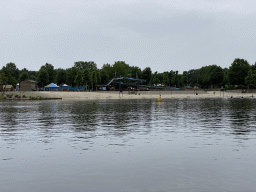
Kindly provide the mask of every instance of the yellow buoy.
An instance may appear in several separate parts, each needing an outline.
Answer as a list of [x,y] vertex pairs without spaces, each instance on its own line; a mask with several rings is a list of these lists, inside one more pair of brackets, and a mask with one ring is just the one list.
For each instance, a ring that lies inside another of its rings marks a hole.
[[162,102],[161,96],[161,94],[157,100],[159,101],[157,102]]

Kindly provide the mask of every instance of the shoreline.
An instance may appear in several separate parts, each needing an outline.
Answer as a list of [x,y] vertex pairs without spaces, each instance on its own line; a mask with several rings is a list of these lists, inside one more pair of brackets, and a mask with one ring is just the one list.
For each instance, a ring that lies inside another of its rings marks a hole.
[[[252,93],[241,93],[213,91],[207,91],[209,92],[201,91],[197,91],[199,95],[196,95],[194,90],[186,91],[138,91],[136,96],[134,93],[129,95],[127,90],[121,93],[117,91],[108,91],[102,92],[104,91],[86,92],[73,92],[51,91],[31,91],[21,92],[17,91],[4,93],[5,96],[12,94],[14,99],[9,98],[8,100],[35,100],[29,97],[38,98],[43,98],[41,99],[35,99],[38,100],[60,99],[65,100],[89,100],[122,99],[126,100],[133,99],[158,99],[161,94],[162,100],[167,99],[178,98],[182,99],[189,98],[197,99],[196,98],[238,98],[244,97],[242,98],[252,98],[254,97]],[[25,94],[26,98],[23,97]],[[224,92],[224,97],[223,95]]]

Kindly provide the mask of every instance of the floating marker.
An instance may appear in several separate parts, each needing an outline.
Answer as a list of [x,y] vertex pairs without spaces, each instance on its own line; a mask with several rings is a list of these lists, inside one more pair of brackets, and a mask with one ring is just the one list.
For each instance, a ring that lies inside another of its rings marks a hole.
[[157,100],[159,101],[157,102],[162,102],[161,96],[161,94]]

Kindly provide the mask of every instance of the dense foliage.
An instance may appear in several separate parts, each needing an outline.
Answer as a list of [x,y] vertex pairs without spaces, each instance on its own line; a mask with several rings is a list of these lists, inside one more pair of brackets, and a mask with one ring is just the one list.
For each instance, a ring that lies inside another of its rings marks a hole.
[[14,63],[7,63],[0,71],[0,83],[5,84],[10,84],[15,87],[17,83],[29,79],[37,81],[40,88],[54,82],[59,85],[63,84],[67,84],[71,86],[83,86],[87,89],[97,89],[98,86],[105,86],[113,77],[128,77],[136,79],[142,79],[146,80],[145,85],[156,86],[168,86],[182,88],[189,85],[190,87],[197,86],[203,88],[220,88],[221,86],[228,87],[256,87],[256,64],[250,65],[246,60],[242,59],[236,58],[229,68],[222,69],[220,66],[214,65],[210,65],[202,67],[199,69],[192,69],[188,71],[183,71],[183,75],[178,73],[180,72],[172,70],[161,73],[156,72],[152,72],[151,68],[147,67],[143,70],[137,66],[131,66],[123,61],[118,61],[113,64],[104,64],[101,69],[97,69],[97,64],[92,61],[81,61],[75,62],[71,68],[65,69],[54,69],[54,65],[47,63],[40,67],[39,71],[29,71],[25,68],[20,71]]
[[197,81],[201,86],[205,88],[209,88],[209,86],[219,87],[222,84],[224,75],[223,69],[221,67],[214,65],[209,65],[211,66],[202,67],[199,71],[199,73],[197,77]]
[[229,68],[228,73],[228,80],[229,84],[234,85],[246,85],[245,80],[245,79],[248,74],[248,73],[251,69],[252,68],[246,60],[242,59],[235,59],[234,61]]

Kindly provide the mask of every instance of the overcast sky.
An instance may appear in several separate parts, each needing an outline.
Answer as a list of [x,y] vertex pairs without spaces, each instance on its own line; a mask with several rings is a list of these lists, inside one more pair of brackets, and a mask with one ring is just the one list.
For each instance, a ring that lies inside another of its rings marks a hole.
[[19,69],[38,70],[46,63],[50,63],[56,68],[69,68],[73,66],[75,61],[94,61],[99,69],[106,63],[112,64],[116,61],[124,61],[131,66],[139,66],[142,70],[146,67],[151,67],[152,71],[165,72],[163,71],[177,70],[181,73],[191,69],[197,69],[209,65],[215,64],[224,68],[229,67],[235,58],[244,58],[251,64],[255,64],[256,58],[256,0],[158,0],[37,0],[0,0],[0,68],[10,62],[14,62]]

